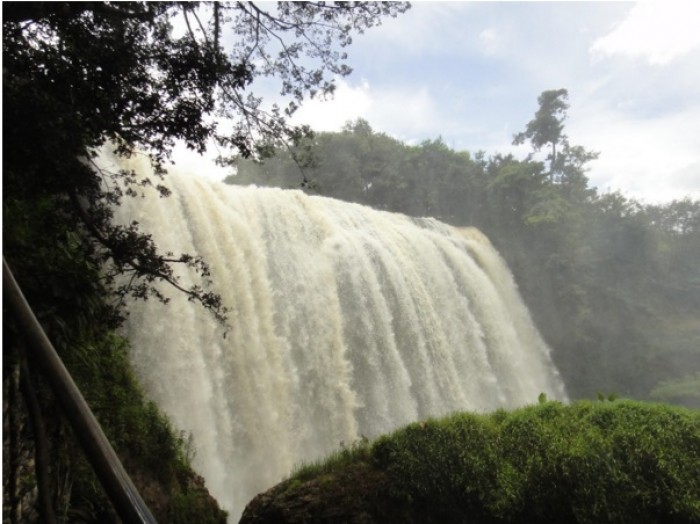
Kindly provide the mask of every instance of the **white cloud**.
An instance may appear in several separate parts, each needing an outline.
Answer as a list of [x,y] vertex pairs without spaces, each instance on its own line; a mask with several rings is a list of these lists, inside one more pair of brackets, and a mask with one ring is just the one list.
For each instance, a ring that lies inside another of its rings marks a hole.
[[697,156],[700,146],[697,122],[700,122],[700,106],[685,109],[681,112],[645,119],[633,118],[618,109],[597,103],[596,106],[583,107],[570,122],[569,133],[572,143],[583,144],[587,149],[600,152],[600,158],[591,164],[591,183],[601,191],[620,190],[627,196],[650,202],[660,202],[690,196],[700,199],[700,161]]
[[417,137],[424,138],[432,133],[437,136],[445,122],[440,120],[438,106],[425,88],[414,89],[409,86],[404,88],[391,87],[380,90],[375,89],[365,80],[354,86],[343,79],[338,79],[336,92],[331,100],[310,100],[305,102],[295,114],[293,122],[297,124],[307,124],[317,131],[339,131],[346,122],[360,118],[367,120],[374,129],[391,134],[402,140],[411,141]]
[[700,2],[664,2],[654,1],[638,3],[634,6],[627,17],[608,34],[594,42],[590,49],[594,57],[617,55],[623,55],[646,58],[650,64],[662,66],[700,46]]
[[446,124],[446,119],[441,116],[440,109],[428,90],[424,88],[415,90],[408,86],[406,87],[389,89],[378,92],[374,98],[375,104],[369,121],[376,124],[378,129],[385,129],[402,140],[413,141],[430,136],[437,136]]
[[500,50],[501,44],[500,39],[496,31],[492,28],[488,28],[483,30],[479,34],[479,39],[480,45],[482,49],[486,55],[493,55],[497,54]]
[[475,4],[470,2],[417,2],[405,13],[393,19],[384,19],[380,27],[370,29],[358,39],[354,45],[368,46],[376,53],[382,54],[386,49],[397,50],[412,55],[419,55],[425,53],[440,53],[449,48],[458,48],[466,44],[471,38],[470,32],[464,24],[455,24],[454,20],[468,21],[470,15],[476,8]]
[[296,112],[293,121],[298,124],[308,124],[316,131],[339,131],[346,122],[360,118],[368,119],[368,115],[374,102],[370,93],[370,86],[366,81],[362,81],[358,86],[353,87],[342,79],[336,79],[337,88],[332,98],[325,100],[320,99],[306,100]]

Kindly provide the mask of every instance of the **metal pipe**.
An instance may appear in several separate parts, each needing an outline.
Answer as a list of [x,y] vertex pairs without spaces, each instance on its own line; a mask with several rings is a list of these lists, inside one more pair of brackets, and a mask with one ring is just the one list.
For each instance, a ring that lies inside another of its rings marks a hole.
[[21,331],[26,338],[28,356],[31,362],[39,367],[57,398],[59,403],[88,459],[120,518],[126,524],[156,524],[155,520],[124,468],[95,417],[29,306],[10,269],[3,256],[3,289],[4,305],[12,311],[20,325]]

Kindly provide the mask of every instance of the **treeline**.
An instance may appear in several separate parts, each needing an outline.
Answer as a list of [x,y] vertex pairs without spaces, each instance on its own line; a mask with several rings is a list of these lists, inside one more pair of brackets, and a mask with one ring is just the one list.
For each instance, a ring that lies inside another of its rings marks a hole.
[[616,193],[600,193],[588,183],[587,164],[598,155],[570,144],[564,132],[567,90],[545,91],[539,98],[540,110],[515,141],[532,145],[532,154],[522,161],[511,156],[453,151],[439,138],[413,147],[372,129],[364,119],[348,123],[340,133],[320,133],[301,147],[278,151],[277,156],[262,163],[239,161],[237,174],[229,176],[225,182],[292,188],[415,216],[432,216],[457,226],[475,226],[488,235],[507,261],[536,322],[554,352],[554,357],[573,398],[591,397],[601,392],[642,399],[652,398],[700,407],[700,256],[700,201],[685,199],[662,205],[644,204]]

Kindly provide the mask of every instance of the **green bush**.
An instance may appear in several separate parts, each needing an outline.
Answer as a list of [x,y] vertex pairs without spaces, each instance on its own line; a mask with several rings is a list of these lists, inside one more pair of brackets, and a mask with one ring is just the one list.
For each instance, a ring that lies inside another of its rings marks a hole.
[[391,495],[399,504],[409,504],[420,522],[700,522],[700,412],[667,406],[624,401],[602,403],[579,402],[569,406],[548,402],[507,413],[500,411],[490,415],[458,414],[442,420],[413,424],[375,442],[371,450],[375,465],[391,476]]

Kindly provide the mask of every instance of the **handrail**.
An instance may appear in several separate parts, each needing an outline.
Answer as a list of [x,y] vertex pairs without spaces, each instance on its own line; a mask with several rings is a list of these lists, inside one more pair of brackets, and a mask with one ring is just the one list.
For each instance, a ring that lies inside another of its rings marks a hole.
[[155,520],[124,468],[98,422],[35,316],[17,283],[3,256],[3,296],[7,306],[14,314],[26,339],[30,360],[40,368],[57,398],[61,407],[73,429],[76,436],[105,491],[122,521],[128,524],[157,524]]

